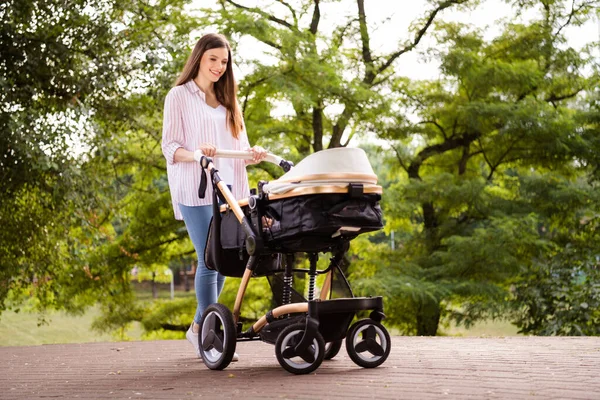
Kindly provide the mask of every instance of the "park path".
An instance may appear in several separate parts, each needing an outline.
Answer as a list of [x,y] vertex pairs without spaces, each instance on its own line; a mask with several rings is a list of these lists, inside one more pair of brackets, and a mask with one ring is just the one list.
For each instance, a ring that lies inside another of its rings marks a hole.
[[343,348],[335,359],[324,362],[316,372],[303,376],[295,376],[282,369],[275,358],[273,346],[260,342],[240,342],[237,349],[241,359],[223,371],[210,371],[195,358],[190,344],[182,340],[52,345],[21,347],[0,347],[0,399],[190,399],[194,398],[299,399],[600,399],[600,338],[514,337],[496,338],[426,337],[397,337],[392,337],[392,351],[386,363],[376,369],[363,369],[353,364]]

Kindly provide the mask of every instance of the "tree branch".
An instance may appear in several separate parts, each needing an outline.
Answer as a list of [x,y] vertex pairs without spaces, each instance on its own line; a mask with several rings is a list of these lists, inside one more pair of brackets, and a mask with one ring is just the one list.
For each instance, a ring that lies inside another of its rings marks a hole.
[[[371,88],[376,77],[383,72],[401,55],[415,48],[432,24],[437,14],[441,11],[453,5],[464,3],[469,0],[448,0],[441,4],[434,10],[431,13],[425,24],[418,32],[413,42],[404,48],[397,52],[392,54],[385,63],[375,70],[369,45],[369,39],[366,24],[366,18],[364,12],[364,0],[357,0],[359,11],[359,20],[361,27],[361,37],[363,48],[363,59],[365,63],[365,75],[362,82]],[[339,147],[343,133],[347,125],[355,110],[352,106],[345,104],[345,108],[333,128],[332,137],[328,148]],[[364,35],[363,28],[365,29]]]
[[396,147],[392,145],[391,146],[395,152],[396,153],[396,157],[400,165],[404,170],[408,172],[408,168],[405,165],[401,157],[400,153]]
[[359,19],[360,34],[362,46],[362,54],[366,69],[364,81],[372,83],[375,77],[374,67],[373,62],[372,56],[370,48],[370,41],[366,19],[366,16],[364,6],[364,0],[357,0]]
[[259,8],[251,7],[244,6],[235,2],[231,0],[220,0],[226,2],[236,7],[237,8],[261,15],[262,16],[271,21],[288,28],[293,31],[297,31],[296,27],[286,21],[268,13]]
[[277,2],[287,7],[290,11],[294,20],[294,25],[296,26],[298,25],[298,21],[296,13],[294,7],[293,7],[288,3],[282,0],[277,0]]
[[573,92],[564,95],[558,96],[553,94],[549,96],[549,97],[544,100],[547,102],[554,102],[563,100],[574,97],[582,91],[585,90],[582,88],[578,88],[580,89],[577,89]]
[[320,14],[319,1],[321,0],[313,0],[315,5],[313,13],[313,15],[310,27],[310,32],[314,35],[316,34],[318,29],[318,25],[320,21]]
[[565,23],[561,25],[553,35],[554,36],[558,36],[564,28],[568,26],[571,22],[571,21],[580,11],[589,6],[594,6],[596,2],[595,1],[587,2],[583,2],[579,7],[575,8],[575,4],[576,0],[572,0],[571,9],[570,13],[569,14]]
[[463,4],[469,0],[449,0],[442,3],[435,9],[430,13],[428,18],[424,25],[417,33],[413,41],[403,48],[396,52],[392,54],[384,64],[380,66],[378,70],[376,75],[384,71],[400,56],[405,53],[410,51],[416,47],[432,24],[438,13],[445,9],[450,7],[456,4]]
[[480,133],[471,133],[463,136],[459,138],[449,139],[441,143],[429,146],[420,151],[414,161],[412,162],[407,171],[410,178],[421,180],[419,173],[419,169],[425,160],[432,156],[439,154],[461,147],[467,146],[476,139],[480,137]]
[[448,139],[447,135],[444,129],[440,124],[433,120],[427,120],[417,123],[420,124],[424,124],[429,123],[434,125],[439,129],[442,134],[444,138],[444,139]]

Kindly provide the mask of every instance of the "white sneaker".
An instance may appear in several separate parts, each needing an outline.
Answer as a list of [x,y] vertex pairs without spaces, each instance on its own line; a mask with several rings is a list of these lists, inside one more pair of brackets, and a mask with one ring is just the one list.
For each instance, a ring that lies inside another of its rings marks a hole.
[[236,362],[239,361],[239,356],[237,352],[234,352],[233,359],[232,357],[232,362]]
[[194,333],[193,330],[193,321],[186,333],[186,337],[187,339],[193,346],[198,358],[202,360],[202,356],[199,350],[199,344],[198,333]]

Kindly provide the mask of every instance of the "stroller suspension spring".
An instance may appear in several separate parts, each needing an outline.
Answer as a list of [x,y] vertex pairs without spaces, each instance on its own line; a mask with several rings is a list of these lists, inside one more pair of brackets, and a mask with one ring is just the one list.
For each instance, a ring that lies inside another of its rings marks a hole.
[[282,300],[283,304],[291,304],[292,300],[292,294],[291,290],[293,282],[293,276],[294,254],[287,254],[285,262],[285,272],[283,278],[283,285],[282,296],[283,296]]
[[293,282],[293,275],[289,275],[285,274],[283,278],[284,285],[283,288],[283,304],[290,304],[291,302],[291,289]]
[[309,278],[308,301],[314,300],[314,296],[316,281],[316,275],[317,275],[316,271],[318,258],[318,254],[309,254],[310,265],[309,274],[308,272]]
[[314,273],[310,273],[309,276],[309,284],[308,297],[308,301],[310,301],[314,300],[314,296],[316,281],[316,274]]

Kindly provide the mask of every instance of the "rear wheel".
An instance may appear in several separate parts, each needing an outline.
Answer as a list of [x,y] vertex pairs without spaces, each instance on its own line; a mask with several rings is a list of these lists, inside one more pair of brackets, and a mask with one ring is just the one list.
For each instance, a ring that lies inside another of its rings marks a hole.
[[339,352],[343,344],[343,339],[342,339],[335,341],[326,343],[325,348],[325,354],[324,359],[326,360],[330,360],[336,356]]
[[221,304],[216,303],[207,307],[200,322],[199,343],[199,349],[205,364],[209,368],[215,370],[221,370],[227,367],[231,362],[235,352],[237,335],[233,317],[229,309],[225,306]]
[[278,361],[283,368],[289,372],[296,374],[307,374],[317,369],[323,361],[325,344],[321,334],[317,331],[312,343],[302,352],[296,354],[295,347],[301,340],[304,334],[305,328],[305,323],[300,323],[291,325],[283,329],[281,333],[278,335],[275,350]]
[[353,361],[358,365],[365,368],[373,368],[379,366],[388,358],[391,347],[391,342],[389,334],[386,329],[379,323],[370,319],[363,319],[352,325],[348,331],[346,338],[346,347],[348,354]]

